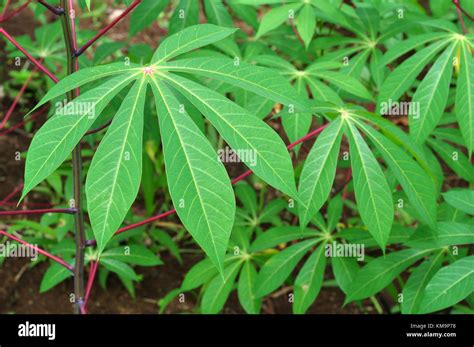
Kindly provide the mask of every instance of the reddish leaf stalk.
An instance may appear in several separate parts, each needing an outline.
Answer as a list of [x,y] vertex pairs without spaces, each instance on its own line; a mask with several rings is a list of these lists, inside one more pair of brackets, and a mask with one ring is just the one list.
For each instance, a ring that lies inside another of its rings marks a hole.
[[73,267],[62,259],[53,255],[42,249],[17,237],[6,232],[7,231],[0,230],[0,234],[1,234],[10,239],[22,244],[56,262],[68,269],[68,270],[73,271]]
[[81,313],[83,314],[87,314],[87,306],[95,278],[99,263],[98,259],[97,261],[91,261],[90,268],[89,276],[84,300],[84,304],[83,304]]
[[8,9],[8,7],[10,4],[10,0],[6,0],[5,3],[4,7],[1,14],[0,15],[0,23],[3,22],[5,15]]
[[130,12],[137,6],[139,5],[142,0],[135,0],[130,6],[126,8],[124,12],[121,14],[105,27],[84,45],[78,50],[75,51],[74,55],[77,57],[84,53],[85,50],[87,49],[96,41],[106,33],[112,28]]
[[293,31],[296,36],[298,40],[302,45],[304,47],[306,47],[305,43],[297,29],[294,23],[294,21],[295,20],[291,19],[289,20]]
[[23,201],[19,204],[18,204],[14,202],[7,202],[0,206],[16,207],[20,206],[37,207],[45,207],[49,208],[53,206],[52,204],[48,202],[38,203],[33,203],[35,202],[25,204],[25,202]]
[[42,0],[38,0],[39,3],[48,9],[48,10],[56,15],[60,15],[64,14],[64,9],[61,7],[55,7],[46,2],[47,1]]
[[95,129],[90,130],[85,133],[85,136],[93,134],[98,132],[108,127],[112,122],[112,120],[110,120],[101,126]]
[[28,123],[35,120],[37,118],[45,113],[47,109],[45,108],[43,108],[43,109],[35,113],[31,116],[25,119],[21,122],[11,127],[0,133],[0,137],[3,136],[4,136],[12,132],[21,127],[27,123]]
[[4,199],[0,201],[0,206],[1,206],[10,201],[10,199],[14,197],[16,194],[20,192],[23,187],[23,183],[22,183],[15,187],[13,191],[8,194]]
[[[6,21],[19,13],[28,6],[31,1],[32,0],[28,0],[28,1],[16,9],[12,11],[12,12],[5,16],[2,13],[2,17],[0,19],[0,23],[2,23]],[[4,10],[6,11],[6,7]]]
[[32,56],[7,32],[2,28],[0,28],[0,33],[4,35],[7,39],[9,41],[28,58],[38,69],[44,73],[52,80],[56,83],[59,81],[46,67]]
[[[15,108],[17,104],[27,87],[31,81],[35,73],[38,69],[37,65],[35,67],[23,85],[20,90],[17,94],[12,104],[8,110],[0,125],[0,130],[2,130],[10,117]],[[38,61],[41,62],[42,58]]]
[[462,12],[470,21],[474,21],[474,17],[469,14],[461,5],[459,1],[460,0],[452,0],[453,3],[456,7],[457,13],[458,11],[458,16],[463,26],[464,24],[463,19],[461,15]]

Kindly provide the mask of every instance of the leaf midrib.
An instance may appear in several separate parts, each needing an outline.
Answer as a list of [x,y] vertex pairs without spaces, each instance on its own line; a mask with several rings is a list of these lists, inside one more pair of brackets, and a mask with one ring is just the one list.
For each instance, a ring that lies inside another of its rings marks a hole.
[[[160,94],[163,103],[167,110],[171,121],[176,130],[180,144],[184,154],[192,177],[192,181],[197,192],[198,199],[199,199],[208,229],[210,237],[214,251],[216,259],[219,259],[219,255],[216,244],[216,241],[212,232],[210,231],[212,230],[206,208],[204,208],[205,205],[202,198],[200,189],[195,178],[195,174],[186,150],[185,149],[186,147],[181,137],[180,133],[176,124],[171,114],[171,110],[155,78],[151,78],[151,80],[154,84]],[[222,264],[219,263],[220,270],[222,271]]]
[[105,231],[107,228],[107,222],[109,218],[110,214],[110,209],[112,205],[114,193],[117,186],[118,188],[117,180],[119,171],[123,161],[123,156],[127,141],[125,141],[128,137],[131,128],[131,124],[134,119],[133,114],[136,113],[136,106],[140,97],[141,97],[141,91],[145,80],[143,77],[140,82],[140,85],[137,91],[136,97],[133,104],[132,110],[132,114],[129,118],[128,126],[126,128],[126,132],[124,136],[124,140],[121,147],[120,152],[119,161],[116,167],[113,178],[112,184],[112,188],[110,192],[108,201],[106,201],[106,211],[104,219],[102,223],[102,231],[100,241],[103,242],[105,237]]

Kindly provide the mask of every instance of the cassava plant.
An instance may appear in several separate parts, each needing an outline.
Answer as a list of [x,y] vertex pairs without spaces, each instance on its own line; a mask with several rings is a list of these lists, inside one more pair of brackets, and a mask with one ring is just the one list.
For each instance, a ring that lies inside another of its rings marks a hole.
[[[184,241],[201,257],[187,272],[181,285],[159,301],[162,312],[176,296],[195,295],[195,312],[220,313],[235,291],[242,310],[250,314],[265,312],[265,303],[284,292],[294,313],[316,312],[321,290],[339,290],[346,298],[339,306],[352,305],[362,312],[395,313],[474,312],[474,205],[472,155],[474,144],[474,34],[472,2],[453,0],[410,1],[272,0],[127,0],[125,10],[97,33],[79,31],[79,13],[93,17],[105,10],[93,1],[63,0],[56,2],[34,1],[38,11],[48,11],[32,37],[13,37],[4,27],[0,31],[7,43],[7,55],[13,60],[21,51],[44,77],[45,92],[25,116],[26,121],[49,105],[47,120],[35,131],[26,154],[23,184],[5,202],[21,190],[20,205],[34,192],[47,196],[57,207],[38,210],[1,211],[0,215],[55,213],[34,221],[15,221],[0,234],[35,249],[52,261],[39,290],[44,291],[73,276],[75,313],[85,313],[97,272],[105,289],[108,274],[115,273],[132,296],[136,296],[134,285],[142,279],[132,266],[167,266],[158,253],[167,251],[182,263]],[[120,41],[105,38],[105,34],[129,15],[128,36]],[[170,234],[150,224],[176,213]],[[152,44],[137,44],[145,31],[156,33]],[[38,241],[42,248],[25,241],[29,238],[55,238],[55,244]],[[8,12],[9,1],[5,1],[0,21],[15,20]],[[5,114],[1,127],[7,123],[18,100]],[[23,230],[23,239],[11,234]]]

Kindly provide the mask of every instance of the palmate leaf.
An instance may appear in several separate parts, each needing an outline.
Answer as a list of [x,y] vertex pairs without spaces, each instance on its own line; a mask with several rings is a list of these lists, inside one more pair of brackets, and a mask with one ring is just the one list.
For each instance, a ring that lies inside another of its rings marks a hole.
[[391,192],[384,174],[368,146],[354,125],[349,121],[347,124],[349,141],[355,193],[357,204],[362,219],[369,231],[384,252],[393,222],[394,214],[394,206]]
[[468,256],[457,261],[441,269],[435,274],[426,287],[423,294],[423,299],[420,306],[419,313],[427,313],[437,311],[453,305],[465,298],[474,291],[474,256]]
[[[217,155],[187,113],[185,108],[202,112],[227,142],[235,149],[241,149],[255,152],[256,160],[244,160],[259,177],[293,197],[297,197],[293,169],[290,157],[281,138],[266,124],[222,95],[204,86],[166,70],[165,65],[176,56],[218,41],[233,34],[236,30],[207,24],[189,27],[167,38],[155,52],[152,66],[126,66],[118,64],[85,69],[62,80],[41,100],[43,104],[77,87],[108,77],[109,79],[86,92],[76,99],[73,103],[90,102],[91,107],[75,116],[63,117],[59,115],[52,117],[36,135],[28,157],[24,194],[52,173],[66,158],[95,120],[91,115],[93,109],[98,115],[122,89],[135,80],[135,84],[129,92],[92,160],[90,171],[86,181],[86,190],[91,222],[100,252],[104,249],[107,242],[122,222],[137,194],[141,175],[141,153],[143,125],[143,106],[149,84],[155,97],[161,131],[165,161],[172,200],[183,223],[223,274],[223,261],[234,219],[235,201],[229,178]],[[266,96],[296,106],[302,99],[292,100],[292,89],[279,80],[271,78],[268,70],[246,65],[239,76],[238,70],[225,72],[225,81],[250,92]],[[276,83],[280,91],[270,90],[270,83]],[[268,80],[261,83],[259,91],[259,78],[265,75]],[[189,99],[193,106],[187,101],[183,104],[177,100]]]
[[299,184],[299,191],[301,203],[298,210],[300,221],[300,226],[304,228],[315,214],[322,206],[327,199],[331,190],[335,175],[337,162],[342,134],[343,121],[340,117],[335,120],[319,135],[308,156],[303,167]]
[[224,267],[222,263],[230,236],[234,220],[235,210],[235,200],[229,178],[223,166],[217,159],[217,155],[210,144],[185,112],[180,112],[180,105],[167,86],[162,82],[152,79],[152,87],[155,95],[162,139],[166,170],[169,183],[169,190],[179,217],[197,242],[205,251],[217,267],[222,271]]
[[99,253],[103,250],[115,231],[119,228],[126,214],[137,196],[140,184],[142,165],[142,153],[144,112],[146,86],[145,79],[141,78],[134,85],[123,101],[109,129],[100,144],[92,160],[86,181],[86,193],[88,210]]

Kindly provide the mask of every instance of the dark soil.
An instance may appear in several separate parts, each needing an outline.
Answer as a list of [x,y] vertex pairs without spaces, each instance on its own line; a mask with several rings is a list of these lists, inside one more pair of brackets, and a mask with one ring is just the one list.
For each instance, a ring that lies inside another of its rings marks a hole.
[[[136,287],[136,299],[131,297],[116,277],[112,276],[108,279],[106,290],[102,289],[97,282],[92,292],[89,305],[89,312],[95,314],[149,314],[158,313],[159,309],[157,302],[170,291],[179,287],[186,272],[199,258],[194,255],[185,255],[184,260],[184,265],[180,265],[174,258],[168,257],[163,258],[165,265],[151,268],[140,267],[135,270],[145,278]],[[4,265],[0,267],[1,284],[0,289],[0,314],[10,313],[25,314],[59,314],[72,312],[72,305],[69,300],[73,284],[72,280],[67,280],[46,293],[39,294],[39,286],[48,264],[43,263],[32,269],[28,269],[29,263],[26,259],[12,258],[6,261]],[[344,294],[335,288],[323,288],[320,293],[316,302],[308,312],[322,314],[350,314],[363,312],[353,303],[343,308]],[[273,297],[264,300],[262,309],[263,313],[287,314],[291,313],[291,306],[287,298],[292,288],[284,288]],[[196,305],[197,293],[185,293],[185,302],[181,303],[176,299],[167,306],[166,313],[193,313]],[[238,302],[236,293],[234,290],[222,313],[231,314],[244,313]],[[365,311],[372,312],[372,307],[368,306]]]

